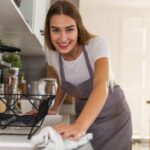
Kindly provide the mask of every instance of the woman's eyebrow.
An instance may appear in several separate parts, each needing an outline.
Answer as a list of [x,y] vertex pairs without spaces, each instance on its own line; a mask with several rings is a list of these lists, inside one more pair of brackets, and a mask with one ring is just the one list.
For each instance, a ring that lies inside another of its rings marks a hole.
[[76,26],[74,25],[70,25],[70,26],[65,27],[67,28],[71,28]]
[[60,28],[55,26],[54,26],[50,26],[50,28]]
[[[67,28],[65,29],[75,27],[75,25],[71,25],[64,28]],[[58,28],[60,27],[54,26],[50,26],[50,28],[60,29]]]

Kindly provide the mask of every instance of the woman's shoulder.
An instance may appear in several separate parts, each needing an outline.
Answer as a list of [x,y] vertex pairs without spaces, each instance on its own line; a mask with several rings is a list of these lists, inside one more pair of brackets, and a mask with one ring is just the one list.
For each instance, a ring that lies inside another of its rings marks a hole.
[[106,43],[106,40],[100,36],[95,36],[91,38],[88,43],[87,46],[91,46],[89,47],[101,44]]
[[107,43],[105,39],[99,36],[98,36],[91,38],[89,42],[86,46],[86,49],[89,56],[91,56],[91,57],[94,61],[99,58],[104,57],[109,57],[109,48]]

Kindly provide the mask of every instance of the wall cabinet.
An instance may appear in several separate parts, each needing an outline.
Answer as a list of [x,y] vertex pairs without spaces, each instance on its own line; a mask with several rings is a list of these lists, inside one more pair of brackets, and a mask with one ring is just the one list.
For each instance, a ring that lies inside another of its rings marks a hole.
[[44,29],[44,23],[45,17],[47,10],[47,0],[42,1],[42,4],[40,0],[22,0],[21,3],[20,8],[18,8],[14,1],[15,0],[2,0],[4,1],[0,1],[0,21],[1,19],[0,28],[0,35],[7,39],[9,45],[14,46],[21,48],[22,52],[20,53],[23,55],[43,55],[43,49],[44,43],[43,36],[41,36],[40,31]]
[[45,0],[41,2],[41,0],[22,0],[21,3],[20,7],[19,8],[25,18],[26,22],[27,21],[33,32],[37,37],[39,41],[42,45],[43,47],[44,43],[43,33],[44,27],[46,14],[47,12],[47,8],[48,8],[50,4],[50,0]]

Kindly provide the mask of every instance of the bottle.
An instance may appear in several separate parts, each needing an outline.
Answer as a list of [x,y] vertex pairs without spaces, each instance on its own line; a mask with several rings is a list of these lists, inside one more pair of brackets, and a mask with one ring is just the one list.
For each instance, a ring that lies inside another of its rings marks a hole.
[[6,109],[6,100],[4,98],[4,84],[0,83],[0,113],[4,113]]
[[20,91],[21,94],[26,94],[27,90],[26,84],[26,80],[24,78],[24,73],[21,73],[19,78],[19,82],[18,87]]

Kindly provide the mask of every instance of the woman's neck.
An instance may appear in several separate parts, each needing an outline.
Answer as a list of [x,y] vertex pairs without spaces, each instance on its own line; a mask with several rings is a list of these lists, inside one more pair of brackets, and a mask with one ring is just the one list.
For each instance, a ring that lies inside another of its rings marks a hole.
[[63,60],[71,61],[77,59],[80,55],[82,51],[82,47],[78,45],[77,45],[73,48],[75,49],[72,49],[69,53],[65,54],[64,54],[61,56],[65,59]]

